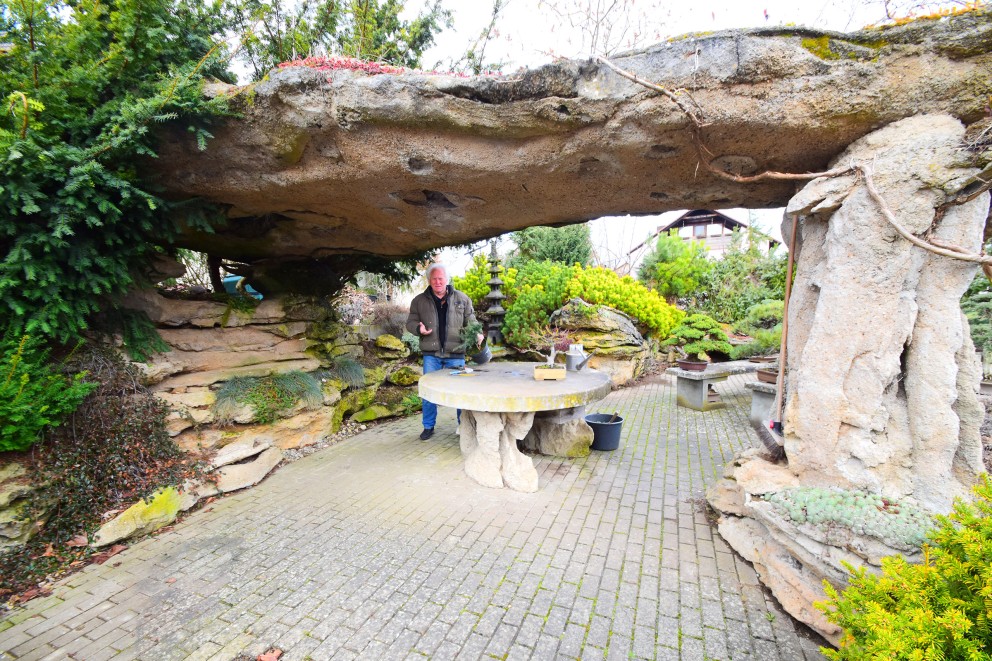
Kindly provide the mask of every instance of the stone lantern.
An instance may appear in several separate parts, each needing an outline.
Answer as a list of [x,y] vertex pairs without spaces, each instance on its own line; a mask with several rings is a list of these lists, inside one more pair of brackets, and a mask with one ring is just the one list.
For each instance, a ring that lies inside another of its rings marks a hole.
[[504,340],[501,330],[505,311],[500,302],[506,297],[501,291],[501,286],[505,283],[498,277],[499,267],[499,259],[496,249],[496,242],[493,240],[489,263],[489,271],[492,277],[487,283],[491,290],[484,298],[490,303],[486,313],[490,320],[488,324],[486,333],[489,344],[502,345]]

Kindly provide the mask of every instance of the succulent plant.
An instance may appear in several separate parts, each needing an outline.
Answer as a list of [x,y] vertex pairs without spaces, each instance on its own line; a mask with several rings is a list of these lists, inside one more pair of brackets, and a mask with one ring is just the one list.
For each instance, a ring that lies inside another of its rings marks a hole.
[[818,487],[800,487],[781,491],[768,496],[764,499],[794,523],[811,525],[825,531],[830,527],[843,526],[860,535],[874,537],[894,548],[917,549],[921,547],[929,532],[935,525],[935,519],[923,510],[879,495],[861,491]]

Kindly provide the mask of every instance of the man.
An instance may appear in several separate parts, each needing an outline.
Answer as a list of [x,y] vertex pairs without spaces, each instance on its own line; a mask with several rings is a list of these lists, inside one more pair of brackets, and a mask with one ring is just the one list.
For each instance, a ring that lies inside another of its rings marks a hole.
[[[454,289],[450,284],[446,266],[437,262],[427,268],[428,288],[412,300],[406,327],[408,331],[419,336],[423,360],[423,374],[447,368],[462,368],[465,364],[465,354],[456,350],[464,351],[460,337],[461,329],[476,320],[471,299],[464,293]],[[422,413],[423,429],[419,439],[426,441],[432,437],[437,417],[437,405],[423,399]],[[481,345],[484,335],[479,333],[476,342]],[[460,421],[460,409],[457,415]]]

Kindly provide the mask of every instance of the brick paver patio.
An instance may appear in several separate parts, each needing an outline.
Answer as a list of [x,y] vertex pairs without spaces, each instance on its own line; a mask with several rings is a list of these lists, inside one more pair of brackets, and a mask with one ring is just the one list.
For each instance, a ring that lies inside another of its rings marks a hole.
[[93,566],[61,583],[50,596],[34,600],[0,620],[0,659],[230,659],[280,648],[284,659],[651,659],[788,661],[821,658],[815,638],[791,619],[760,586],[752,567],[733,554],[708,520],[701,496],[735,452],[758,442],[746,419],[749,402],[745,376],[734,376],[720,388],[732,407],[703,414],[674,406],[674,383],[661,375],[637,386],[616,391],[591,411],[618,412],[625,418],[620,449],[577,460],[539,457],[540,493],[526,494],[480,487],[462,473],[452,410],[442,409],[436,436],[429,442],[418,441],[418,417],[385,424],[286,466],[257,487],[220,499],[169,530],[135,544],[103,566]]

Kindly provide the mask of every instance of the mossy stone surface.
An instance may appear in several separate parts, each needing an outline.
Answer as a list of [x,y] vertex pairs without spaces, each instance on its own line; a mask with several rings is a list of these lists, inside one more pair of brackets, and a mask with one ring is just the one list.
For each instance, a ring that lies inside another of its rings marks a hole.
[[418,382],[422,375],[422,368],[407,365],[399,368],[389,374],[385,379],[390,383],[400,386],[410,386]]
[[147,500],[141,500],[101,527],[94,537],[92,545],[96,547],[105,546],[123,539],[152,532],[174,521],[182,505],[181,496],[175,487],[166,487],[157,491]]

